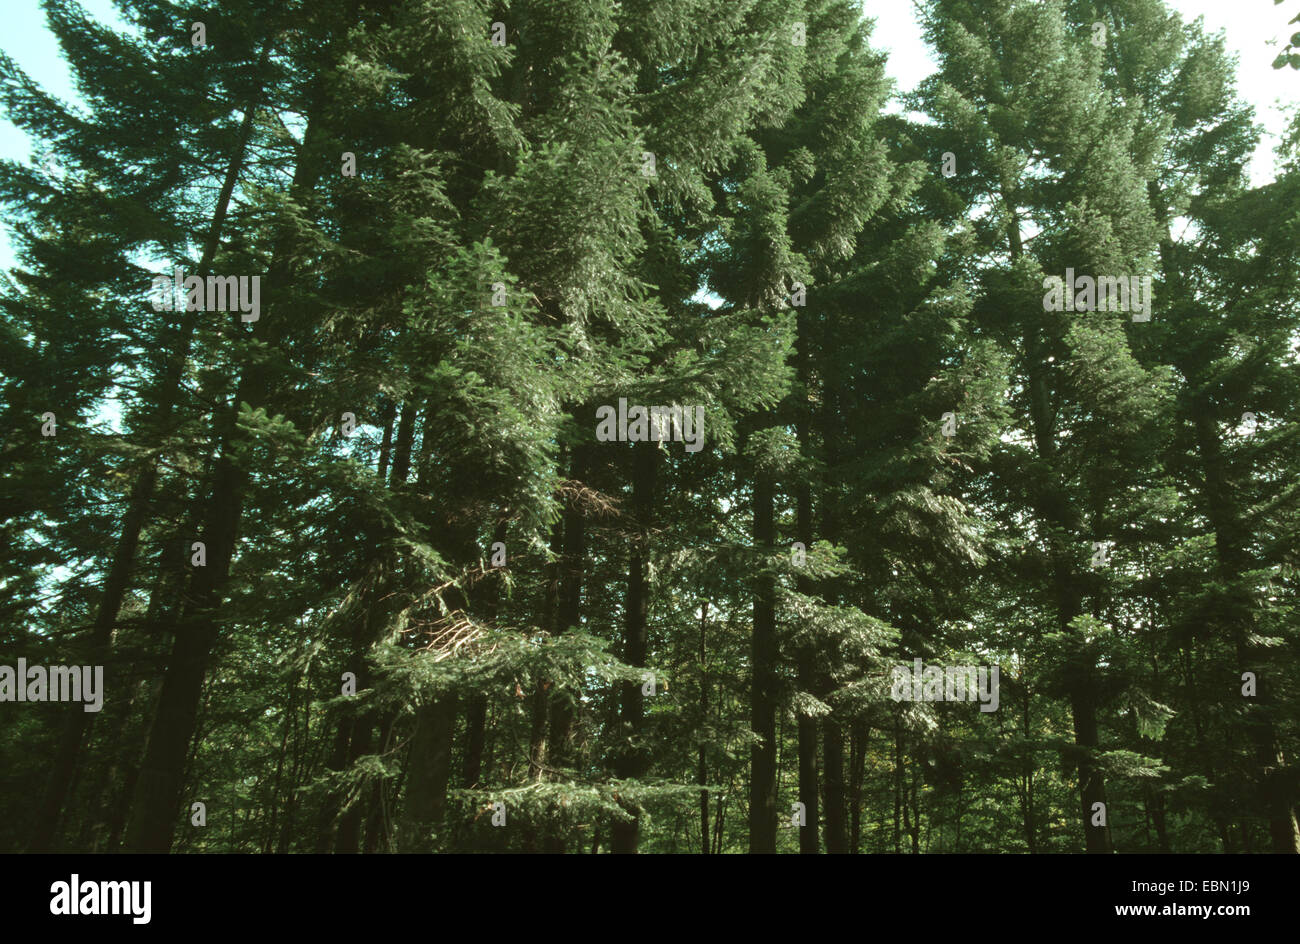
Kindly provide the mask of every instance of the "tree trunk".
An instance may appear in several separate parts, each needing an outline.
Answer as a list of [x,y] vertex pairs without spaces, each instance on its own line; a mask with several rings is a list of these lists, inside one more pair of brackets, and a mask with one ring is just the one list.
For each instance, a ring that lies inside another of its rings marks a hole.
[[[329,853],[335,842],[335,819],[338,813],[338,803],[334,797],[326,797],[317,826],[316,854]],[[337,726],[333,747],[327,765],[328,769],[335,772],[343,770],[346,766],[348,747],[350,742],[353,719],[342,719]]]
[[[548,756],[547,730],[548,700],[547,692],[548,683],[538,681],[530,696],[531,723],[529,741],[530,776],[536,781],[544,776]],[[552,526],[549,549],[553,559],[547,565],[543,599],[542,626],[554,635],[558,630],[559,589],[561,569],[561,557],[564,545],[564,522],[562,518]]]
[[[818,748],[818,718],[801,712],[797,720],[798,762],[798,794],[805,818],[805,825],[799,828],[800,854],[818,854],[820,850],[818,835],[819,821],[817,752]],[[813,517],[811,487],[807,481],[801,481],[797,487],[796,534],[806,553],[813,545]],[[811,645],[800,646],[797,657],[797,683],[800,691],[811,696],[817,689],[816,653]],[[806,411],[801,411],[798,432],[801,449],[805,456],[810,455],[809,418]],[[801,572],[796,578],[796,588],[799,593],[811,596],[816,591],[812,581]],[[800,346],[800,373],[802,381],[807,382],[806,354]]]
[[[556,604],[554,633],[558,635],[579,627],[581,616],[581,592],[585,574],[586,524],[580,497],[572,493],[566,502],[563,517],[563,551],[558,572],[558,594]],[[558,777],[561,769],[574,763],[575,695],[569,692],[549,691],[548,708],[547,765],[553,778]],[[571,467],[571,489],[581,488],[585,475],[585,449],[579,445],[575,450]],[[567,851],[566,838],[558,828],[547,828],[544,848],[547,852],[562,853]]]
[[[700,805],[702,854],[708,855],[710,851],[709,832],[709,792],[706,787],[708,770],[706,749],[702,743],[698,750],[698,781],[701,786],[700,795]],[[708,612],[708,601],[701,603],[701,614],[699,652],[701,724],[707,724],[708,716],[708,685],[706,655],[706,632]]]
[[[158,476],[157,460],[150,458],[133,484],[121,529],[88,640],[87,658],[94,664],[106,664],[119,614],[128,589],[141,533],[150,513]],[[77,706],[69,712],[57,746],[55,760],[27,849],[31,852],[50,852],[86,736],[94,716]],[[237,142],[226,170],[196,275],[204,279],[210,274],[237,181],[242,171],[254,123],[254,108],[246,107]],[[163,425],[170,419],[182,387],[181,383],[198,314],[184,309],[181,313],[175,345],[163,378],[152,388],[150,424]]]
[[868,728],[865,722],[857,719],[852,726],[850,749],[851,766],[850,771],[850,833],[849,852],[857,855],[860,851],[862,800],[862,793],[865,770],[865,756],[868,733]]
[[451,772],[453,739],[455,730],[456,697],[448,696],[433,701],[417,710],[416,725],[409,748],[406,793],[400,843],[402,852],[433,852],[433,833],[442,824],[446,807],[446,794]]
[[[578,497],[574,496],[567,500],[563,516],[564,534],[559,580],[555,633],[559,635],[580,625],[581,593],[585,569],[585,515]],[[571,696],[567,693],[552,692],[549,702],[549,731],[548,742],[549,766],[558,769],[572,762],[574,710]],[[579,446],[575,451],[571,468],[571,479],[574,487],[580,487],[585,475],[584,450]]]
[[[475,788],[480,783],[485,743],[487,711],[487,698],[481,695],[474,695],[467,700],[466,715],[465,748],[462,771],[463,787]],[[486,586],[481,596],[482,619],[489,624],[496,624],[501,584],[498,574],[494,573],[486,579]],[[493,533],[493,543],[505,542],[507,535],[507,522],[503,519],[496,526]]]
[[848,853],[843,754],[843,729],[837,721],[829,717],[824,719],[825,806],[825,841],[828,854],[844,854]]
[[[775,578],[773,574],[761,572],[755,579],[751,657],[751,727],[758,740],[751,746],[751,770],[749,824],[749,853],[754,854],[772,854],[776,853],[777,813],[776,803],[777,767],[776,721],[778,692],[777,664],[778,648],[775,614]],[[753,486],[753,535],[756,552],[771,554],[775,542],[774,486],[770,477],[760,470],[756,473]],[[769,565],[765,559],[760,565],[766,571]]]
[[[648,573],[653,506],[658,449],[656,443],[642,443],[634,447],[632,502],[636,520],[631,552],[629,556],[625,612],[624,663],[644,668],[647,663],[649,591]],[[620,726],[627,743],[615,763],[615,774],[620,779],[639,778],[647,772],[649,759],[643,742],[644,710],[642,683],[623,681],[621,688]],[[625,805],[625,809],[634,816],[631,822],[614,821],[611,825],[610,847],[613,853],[636,853],[638,843],[640,819],[638,810]]]

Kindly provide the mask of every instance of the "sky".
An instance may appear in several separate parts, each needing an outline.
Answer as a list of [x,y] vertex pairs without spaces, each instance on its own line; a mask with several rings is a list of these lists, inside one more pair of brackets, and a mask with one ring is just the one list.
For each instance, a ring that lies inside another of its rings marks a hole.
[[[1258,185],[1272,179],[1272,150],[1288,121],[1280,102],[1294,109],[1300,98],[1300,75],[1292,70],[1275,71],[1270,65],[1278,50],[1276,42],[1291,33],[1286,21],[1297,12],[1293,3],[1275,7],[1273,0],[1168,0],[1168,6],[1190,20],[1202,15],[1209,32],[1223,30],[1228,46],[1239,58],[1238,88],[1241,96],[1255,106],[1258,119],[1268,133],[1251,167],[1252,181]],[[4,0],[4,26],[0,36],[0,48],[46,90],[64,99],[77,99],[69,71],[52,36],[46,29],[38,0]],[[911,0],[864,0],[864,13],[876,21],[873,44],[889,53],[887,68],[901,91],[911,90],[936,67],[920,34]],[[31,157],[31,145],[24,134],[8,122],[0,118],[0,158],[25,161]],[[110,0],[82,0],[82,6],[99,20],[120,23]],[[0,223],[0,269],[14,264],[6,229]]]

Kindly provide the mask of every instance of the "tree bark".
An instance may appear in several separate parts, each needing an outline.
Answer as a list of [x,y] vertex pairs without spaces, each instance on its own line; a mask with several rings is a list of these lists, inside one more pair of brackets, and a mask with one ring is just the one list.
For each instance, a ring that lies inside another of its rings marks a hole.
[[[709,832],[709,792],[706,787],[708,770],[706,749],[702,743],[698,750],[698,781],[701,786],[699,797],[700,805],[702,854],[708,855],[710,851]],[[700,712],[701,724],[707,724],[709,707],[706,655],[708,602],[704,601],[701,605],[701,615],[699,649],[700,693]]]
[[849,852],[854,855],[860,853],[862,800],[862,791],[865,772],[865,753],[867,744],[868,728],[865,722],[859,719],[854,722],[851,730],[850,753],[851,762],[850,773],[850,829]]
[[446,807],[446,793],[450,778],[456,714],[456,696],[447,696],[430,702],[417,710],[415,728],[409,750],[403,825],[399,842],[402,852],[433,852],[433,831],[442,824]]
[[848,852],[843,753],[844,743],[843,730],[837,721],[828,717],[824,721],[825,804],[825,841],[828,854],[844,854]]
[[[658,449],[656,443],[641,443],[634,447],[632,503],[635,515],[634,533],[628,568],[625,613],[624,664],[644,668],[647,662],[649,594],[648,574],[653,506]],[[649,759],[643,742],[644,710],[642,683],[624,681],[621,686],[620,725],[627,744],[615,762],[615,773],[621,780],[642,777],[648,769]],[[611,825],[611,851],[615,853],[636,853],[639,837],[640,811],[624,803],[624,808],[634,816],[631,822],[614,821]]]
[[[474,695],[467,700],[466,713],[465,749],[462,770],[462,783],[465,788],[475,788],[480,783],[486,736],[487,698],[481,695]],[[501,584],[497,574],[493,573],[486,581],[486,586],[481,595],[482,618],[486,623],[494,624],[497,617]],[[507,536],[507,522],[503,519],[495,527],[492,538],[493,543],[504,543]]]
[[[556,636],[579,626],[581,615],[581,593],[585,570],[586,521],[580,500],[575,495],[567,500],[563,517],[563,550],[560,567],[555,629]],[[549,702],[548,765],[557,769],[572,762],[574,711],[571,697],[567,693],[551,692]],[[585,451],[579,446],[575,451],[571,468],[571,479],[574,486],[579,487],[585,477]]]
[[[758,740],[751,746],[751,768],[749,826],[749,853],[754,854],[772,854],[776,853],[777,813],[776,804],[777,768],[776,720],[778,692],[777,662],[778,652],[775,613],[775,576],[767,571],[768,563],[765,559],[760,565],[763,569],[755,579],[751,657],[751,727]],[[770,477],[760,469],[755,475],[753,486],[753,535],[755,550],[761,554],[771,554],[775,539],[774,504],[774,486]]]
[[[816,717],[801,712],[797,719],[798,766],[798,795],[804,811],[805,825],[799,827],[800,854],[818,854],[820,850],[818,835],[819,825],[819,793],[817,759],[818,747],[818,722]],[[813,545],[813,509],[811,484],[805,480],[797,485],[796,514],[796,534],[806,553]],[[797,682],[800,692],[811,695],[817,690],[816,651],[811,645],[803,645],[797,653]],[[798,356],[801,387],[806,388],[808,381],[807,326],[805,318],[800,320]],[[801,451],[806,458],[811,456],[810,417],[807,407],[800,407],[798,415],[798,435]],[[815,590],[813,583],[803,572],[796,576],[796,588],[799,593],[811,596]]]

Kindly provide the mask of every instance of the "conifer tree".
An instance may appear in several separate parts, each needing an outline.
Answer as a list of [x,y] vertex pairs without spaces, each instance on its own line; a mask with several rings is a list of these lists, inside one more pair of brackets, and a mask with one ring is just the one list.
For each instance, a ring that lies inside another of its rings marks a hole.
[[1128,279],[1149,275],[1157,230],[1146,200],[1142,167],[1131,155],[1138,117],[1102,96],[1098,55],[1066,19],[1060,3],[1028,4],[1004,0],[980,12],[938,0],[926,7],[926,29],[940,56],[940,73],[924,84],[920,98],[948,132],[960,170],[952,182],[971,214],[983,257],[975,317],[1014,351],[1012,382],[1016,437],[1004,450],[1002,476],[1034,523],[1027,534],[1030,571],[1041,574],[1057,687],[1070,704],[1074,735],[1071,763],[1078,771],[1080,820],[1088,852],[1113,851],[1105,781],[1103,712],[1107,693],[1116,683],[1101,668],[1106,629],[1096,621],[1112,591],[1110,581],[1085,578],[1086,567],[1104,565],[1109,542],[1121,537],[1125,518],[1112,512],[1124,491],[1142,481],[1150,468],[1169,388],[1158,370],[1146,371],[1132,357],[1128,335],[1144,327],[1080,294],[1079,304],[1050,311],[1047,277],[1061,271]]

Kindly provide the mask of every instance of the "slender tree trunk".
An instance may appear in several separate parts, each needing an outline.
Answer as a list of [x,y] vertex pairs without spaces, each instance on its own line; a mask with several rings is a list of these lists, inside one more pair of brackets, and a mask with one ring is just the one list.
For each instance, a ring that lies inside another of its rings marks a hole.
[[[920,855],[920,838],[921,810],[918,794],[918,776],[914,773],[910,780],[910,807],[912,814],[909,830],[913,855]],[[905,806],[905,816],[909,807]]]
[[849,853],[860,854],[862,799],[862,793],[865,770],[865,754],[867,742],[868,730],[866,723],[859,719],[854,721],[851,732],[850,755],[851,760],[850,775],[850,832]]
[[[1022,770],[1025,785],[1022,803],[1022,824],[1029,853],[1034,855],[1037,851],[1036,829],[1034,815],[1034,761],[1032,751],[1026,748],[1027,753]],[[1027,684],[1024,691],[1024,702],[1022,710],[1022,735],[1027,745],[1030,740],[1031,730],[1030,719],[1031,693]]]
[[[531,694],[531,723],[529,741],[530,775],[534,781],[543,777],[548,757],[547,728],[548,706],[547,683],[539,681]],[[557,631],[561,560],[564,544],[564,522],[562,518],[552,526],[549,548],[553,561],[547,564],[543,600],[542,625],[554,635]]]
[[1113,853],[1109,818],[1104,781],[1099,767],[1092,753],[1099,743],[1095,707],[1090,700],[1091,686],[1077,685],[1071,695],[1071,704],[1074,723],[1076,745],[1085,751],[1079,758],[1078,767],[1081,801],[1081,810],[1085,825],[1085,846],[1087,853]]
[[824,755],[825,777],[825,840],[828,854],[846,854],[849,850],[846,823],[845,789],[843,765],[843,730],[839,723],[832,718],[824,718]]
[[[126,596],[142,530],[149,517],[158,477],[157,460],[150,458],[133,483],[122,525],[88,640],[88,657],[93,664],[106,664],[120,610]],[[28,852],[50,851],[86,735],[94,716],[77,706],[68,713],[59,741],[54,764],[29,842]],[[246,107],[237,140],[223,179],[212,220],[195,275],[205,279],[210,274],[237,181],[243,170],[254,124],[254,106]],[[150,425],[161,426],[169,421],[178,399],[197,317],[196,312],[181,311],[174,350],[168,360],[165,374],[152,389]]]
[[[564,540],[560,571],[559,589],[555,631],[557,635],[579,626],[581,615],[581,593],[585,570],[586,520],[579,498],[571,497],[566,503],[563,516]],[[549,702],[549,731],[548,742],[549,766],[558,769],[572,762],[574,714],[572,698],[566,693],[553,692]],[[585,450],[579,446],[575,451],[571,468],[571,479],[576,487],[585,479]]]
[[[327,797],[322,809],[320,819],[317,824],[317,838],[315,850],[317,854],[328,853],[336,842],[335,827],[335,820],[338,814],[338,803],[334,797]],[[342,719],[337,726],[332,750],[327,765],[328,769],[335,772],[343,770],[347,763],[347,753],[351,737],[352,719]]]
[[[632,503],[636,518],[632,549],[629,557],[625,614],[624,663],[644,669],[647,663],[649,595],[649,559],[656,472],[659,451],[656,443],[648,442],[634,446]],[[621,687],[620,725],[628,743],[615,763],[615,773],[621,779],[641,778],[648,770],[649,758],[643,742],[644,712],[642,683],[624,681]],[[611,825],[610,847],[613,853],[636,853],[639,838],[640,810],[624,807],[634,816],[631,822],[614,821]]]
[[481,779],[485,743],[487,711],[487,701],[485,697],[476,696],[466,701],[466,727],[465,752],[462,768],[462,783],[465,788],[472,788],[478,786]]
[[[801,712],[797,720],[798,766],[798,794],[805,818],[805,825],[799,828],[800,854],[818,854],[820,850],[818,835],[819,823],[817,751],[818,747],[818,718]],[[806,552],[813,545],[813,517],[811,485],[803,480],[797,487],[796,512],[796,536]],[[799,690],[810,695],[817,691],[816,653],[811,645],[803,645],[797,653],[797,681]],[[798,428],[801,451],[808,457],[811,453],[808,412],[801,409]],[[796,576],[796,588],[799,593],[811,596],[815,590],[812,579],[801,573]],[[801,380],[807,384],[806,354],[801,343],[799,355]]]
[[[362,825],[366,804],[359,796],[343,813],[339,820],[334,847],[334,851],[339,854],[358,854],[360,850]],[[360,757],[372,751],[373,719],[368,714],[354,720],[351,730],[348,749],[343,766],[345,770]],[[361,684],[358,672],[359,685]]]
[[276,833],[279,814],[281,789],[288,750],[291,728],[297,718],[294,704],[297,688],[296,677],[290,684],[287,703],[282,724],[282,733],[280,745],[277,754],[276,766],[268,799],[269,812],[266,830],[262,845],[262,853],[271,854]]
[[[814,716],[801,713],[798,718],[797,728],[799,773],[798,782],[799,801],[803,806],[805,825],[799,828],[800,854],[818,854],[820,850],[818,834],[820,819],[817,757],[818,753],[818,722]],[[802,647],[799,653],[797,668],[799,690],[808,693],[816,691],[815,653],[808,647]]]
[[291,847],[291,841],[296,835],[296,817],[300,800],[300,790],[305,780],[303,762],[306,749],[310,742],[310,717],[302,720],[295,720],[294,733],[294,761],[289,783],[290,791],[275,850],[276,854],[287,854]]
[[[751,727],[758,740],[751,746],[751,770],[749,824],[749,853],[754,854],[774,854],[776,850],[777,820],[776,796],[777,788],[777,762],[776,723],[778,691],[777,663],[778,651],[775,612],[775,576],[768,571],[755,577],[751,658]],[[775,543],[774,486],[770,476],[760,470],[755,474],[753,488],[753,536],[755,548],[759,553],[771,553]],[[761,565],[765,571],[769,565],[765,560]]]
[[[580,497],[572,495],[566,502],[563,518],[563,551],[560,564],[555,629],[556,636],[579,627],[581,618],[581,596],[586,564],[586,520]],[[562,776],[557,772],[575,762],[574,749],[575,703],[573,693],[549,690],[548,709],[547,764],[553,777]],[[586,476],[585,448],[580,446],[575,448],[571,468],[571,481],[574,488],[581,488]],[[547,852],[562,853],[567,851],[567,838],[559,827],[546,831],[545,848]]]
[[[373,854],[393,849],[393,841],[391,823],[388,813],[388,784],[381,780],[371,785],[366,818],[364,842],[362,848],[363,854]],[[378,726],[377,750],[381,755],[388,753],[391,748],[393,730],[397,720],[397,711],[388,711],[381,719]]]
[[[710,851],[709,832],[709,791],[705,786],[708,782],[708,774],[706,749],[702,743],[698,750],[698,781],[701,786],[700,795],[700,806],[702,854],[708,855]],[[706,633],[709,603],[705,600],[701,605],[701,614],[699,652],[700,682],[700,712],[701,724],[707,723],[709,711],[707,666]]]
[[1171,852],[1167,828],[1165,795],[1147,786],[1147,807],[1156,833],[1158,848],[1163,855]]
[[894,731],[894,757],[893,786],[893,837],[895,854],[901,854],[901,844],[903,789],[903,752],[901,740],[901,725],[895,718]]
[[125,706],[105,745],[104,755],[111,759],[108,769],[101,783],[96,814],[93,819],[95,830],[95,837],[90,848],[97,852],[112,851],[113,847],[109,842],[114,816],[120,804],[125,781],[130,778],[131,760],[134,756],[132,740],[129,736],[132,715],[145,687],[143,680],[137,679],[131,683]]
[[[475,788],[480,783],[485,743],[487,711],[487,698],[481,695],[474,695],[467,700],[466,711],[465,749],[462,770],[463,787]],[[495,573],[486,579],[487,586],[482,595],[483,620],[491,625],[495,623],[499,604],[500,584],[498,577]],[[507,535],[507,523],[504,519],[495,526],[492,543],[505,542]]]

